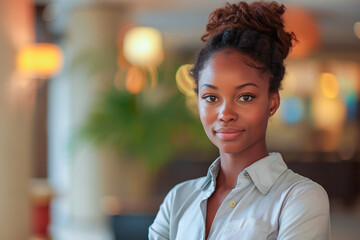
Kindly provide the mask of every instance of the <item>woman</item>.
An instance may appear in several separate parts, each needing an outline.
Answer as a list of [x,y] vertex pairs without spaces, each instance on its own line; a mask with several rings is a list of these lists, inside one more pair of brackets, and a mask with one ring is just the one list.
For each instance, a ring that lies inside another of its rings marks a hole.
[[314,182],[291,171],[284,162],[280,153],[268,153],[265,138],[268,120],[276,111],[280,105],[279,91],[285,71],[283,62],[296,39],[294,34],[285,31],[282,17],[285,7],[274,2],[256,2],[249,4],[241,2],[237,4],[228,4],[223,8],[217,9],[210,15],[206,34],[201,38],[208,43],[199,53],[191,73],[196,85],[200,118],[207,136],[219,148],[220,157],[210,166],[207,176],[182,183],[173,188],[165,199],[154,222],[149,229],[149,239],[171,239],[190,240],[209,239],[213,240],[224,239],[290,239],[313,240],[330,239],[329,204],[327,195],[323,188]]

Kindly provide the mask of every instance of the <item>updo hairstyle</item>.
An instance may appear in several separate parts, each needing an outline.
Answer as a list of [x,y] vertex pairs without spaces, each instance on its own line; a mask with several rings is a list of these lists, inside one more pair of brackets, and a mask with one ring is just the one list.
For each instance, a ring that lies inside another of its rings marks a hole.
[[190,70],[190,74],[195,81],[196,85],[195,92],[198,93],[198,87],[199,75],[204,66],[213,54],[223,49],[234,49],[248,56],[255,61],[256,65],[252,66],[270,75],[269,92],[275,92],[280,90],[282,81],[285,71],[283,60],[288,56],[290,48],[293,46],[293,41],[297,41],[293,32],[286,32],[284,28],[284,22],[282,16],[285,11],[285,5],[280,5],[276,2],[261,2],[248,3],[242,2],[235,4],[226,3],[225,8],[218,8],[210,14],[205,34],[201,38],[206,44],[197,55],[194,67]]

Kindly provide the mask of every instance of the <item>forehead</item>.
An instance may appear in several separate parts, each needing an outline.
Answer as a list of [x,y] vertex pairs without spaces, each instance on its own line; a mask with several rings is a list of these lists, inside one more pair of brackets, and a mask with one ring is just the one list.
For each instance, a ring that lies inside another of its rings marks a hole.
[[214,53],[211,57],[206,63],[203,69],[200,74],[199,82],[209,81],[213,82],[215,81],[228,82],[232,83],[237,84],[244,82],[254,82],[260,84],[264,84],[268,86],[269,82],[269,77],[265,74],[259,69],[259,65],[255,62],[249,57],[245,55],[238,51],[229,49],[225,49]]

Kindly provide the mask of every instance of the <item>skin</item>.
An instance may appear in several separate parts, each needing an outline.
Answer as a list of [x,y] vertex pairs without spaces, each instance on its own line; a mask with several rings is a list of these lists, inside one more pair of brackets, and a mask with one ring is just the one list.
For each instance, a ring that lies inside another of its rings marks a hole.
[[268,120],[276,111],[280,105],[280,100],[278,92],[269,93],[269,75],[261,72],[252,66],[257,64],[249,58],[238,51],[229,49],[225,49],[215,53],[208,61],[200,73],[198,84],[199,89],[198,98],[198,107],[202,124],[207,135],[214,145],[218,147],[220,154],[220,168],[214,193],[208,200],[207,206],[206,227],[206,239],[210,231],[212,223],[218,209],[225,198],[236,185],[237,178],[239,173],[256,161],[268,155],[265,138]]

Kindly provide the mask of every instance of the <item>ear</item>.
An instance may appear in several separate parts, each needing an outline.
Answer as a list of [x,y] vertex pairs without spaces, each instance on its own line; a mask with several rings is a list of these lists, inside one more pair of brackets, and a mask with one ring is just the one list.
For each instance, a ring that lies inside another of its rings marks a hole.
[[277,91],[275,92],[273,92],[269,93],[269,98],[270,102],[269,107],[269,117],[273,116],[279,107],[280,105],[280,99],[279,92]]

